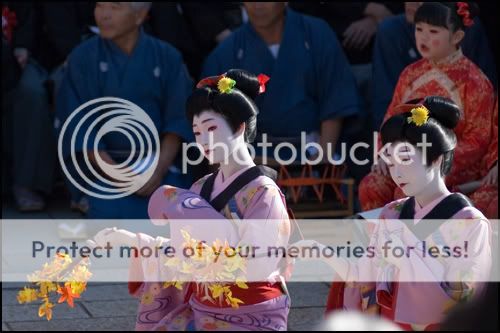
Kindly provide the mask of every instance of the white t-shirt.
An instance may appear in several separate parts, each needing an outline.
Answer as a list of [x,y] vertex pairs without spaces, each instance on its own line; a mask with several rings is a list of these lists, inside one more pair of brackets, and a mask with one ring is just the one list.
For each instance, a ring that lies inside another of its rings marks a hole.
[[281,44],[273,44],[268,46],[270,51],[275,59],[277,59],[279,51],[280,45]]

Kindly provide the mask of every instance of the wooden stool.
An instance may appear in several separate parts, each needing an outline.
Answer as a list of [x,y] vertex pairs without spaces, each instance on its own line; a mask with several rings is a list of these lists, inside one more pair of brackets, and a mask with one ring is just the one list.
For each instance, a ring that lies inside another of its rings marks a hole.
[[[345,165],[335,165],[328,163],[322,163],[314,166],[309,164],[303,165],[297,162],[289,165],[281,165],[275,159],[267,158],[265,165],[273,168],[278,171],[278,178],[277,183],[286,195],[288,207],[293,210],[296,218],[343,217],[353,215],[354,211],[354,179],[349,178],[343,179],[346,169]],[[341,192],[341,184],[347,185],[347,197]],[[328,197],[324,194],[326,189],[331,189],[333,196]],[[254,161],[258,164],[263,164],[262,157],[257,157]],[[303,191],[314,191],[312,196],[307,197]]]

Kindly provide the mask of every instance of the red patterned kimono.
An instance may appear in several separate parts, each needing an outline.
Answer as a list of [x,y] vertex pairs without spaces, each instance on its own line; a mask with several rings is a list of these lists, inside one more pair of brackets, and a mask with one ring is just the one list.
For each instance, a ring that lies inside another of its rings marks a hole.
[[[492,219],[498,219],[498,184],[491,185],[484,185],[471,194],[470,197],[476,207],[483,212],[486,217]],[[492,139],[488,148],[487,154],[482,161],[481,178],[486,176],[491,169],[498,161],[498,99],[495,103],[495,107],[493,115],[492,126]]]
[[[385,116],[384,121],[395,114],[395,107],[411,100],[423,98],[430,95],[438,95],[452,99],[460,108],[463,113],[462,118],[455,129],[458,141],[454,157],[452,171],[446,176],[446,183],[449,188],[476,180],[485,175],[483,157],[487,154],[489,145],[492,139],[492,121],[495,104],[494,90],[490,82],[480,69],[462,54],[461,49],[441,61],[436,63],[426,59],[422,59],[406,67],[400,77],[394,93],[392,101]],[[404,196],[400,189],[396,186],[389,175],[385,176],[371,172],[361,182],[359,188],[359,199],[363,210],[368,210],[384,206],[387,203]]]

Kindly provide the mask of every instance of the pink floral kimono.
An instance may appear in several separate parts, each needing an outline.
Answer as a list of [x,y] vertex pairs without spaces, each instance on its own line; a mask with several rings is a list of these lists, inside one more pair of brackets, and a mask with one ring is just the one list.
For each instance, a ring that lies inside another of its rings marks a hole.
[[[182,244],[182,232],[188,232],[193,239],[203,240],[210,244],[217,239],[232,244],[249,244],[264,249],[270,246],[287,247],[290,235],[290,223],[283,194],[273,180],[261,171],[263,167],[251,167],[238,172],[227,179],[223,179],[222,172],[207,176],[198,181],[188,190],[167,186],[160,187],[152,196],[149,205],[149,215],[155,225],[170,223],[171,243],[175,248]],[[226,285],[229,295],[226,300],[210,298],[206,288],[200,288],[197,282],[184,283],[181,292],[175,284],[163,289],[163,281],[172,281],[172,268],[166,268],[161,258],[143,258],[131,266],[131,280],[144,281],[135,294],[142,299],[138,312],[136,330],[286,330],[290,299],[287,293],[279,258],[260,257],[256,255],[254,259],[248,261],[246,272],[254,277],[248,279],[247,288],[238,288],[234,282]],[[168,240],[160,237],[156,238],[139,233],[140,246],[165,244]],[[200,194],[203,190],[210,203]],[[236,181],[245,186],[235,187]],[[207,196],[206,188],[213,189]],[[213,209],[222,203],[223,207]],[[228,200],[219,200],[225,196]]]
[[[397,235],[404,245],[410,245],[420,248],[424,242],[427,249],[433,246],[441,247],[452,244],[462,244],[467,241],[467,251],[462,246],[460,258],[455,260],[443,259],[432,260],[424,258],[420,255],[413,255],[398,268],[384,261],[364,258],[351,265],[348,281],[380,281],[378,282],[333,282],[330,292],[326,311],[339,310],[355,310],[378,314],[393,321],[406,330],[435,330],[453,306],[478,294],[484,289],[484,282],[489,280],[492,262],[491,253],[491,229],[490,222],[460,194],[452,194],[438,198],[424,207],[420,207],[414,198],[406,198],[387,204],[382,210],[378,224],[375,229],[370,244],[380,249],[384,241]],[[394,274],[413,276],[414,280],[402,277],[405,282],[397,282]],[[462,281],[461,287],[457,288],[446,281]],[[363,279],[368,276],[377,277],[376,279]]]

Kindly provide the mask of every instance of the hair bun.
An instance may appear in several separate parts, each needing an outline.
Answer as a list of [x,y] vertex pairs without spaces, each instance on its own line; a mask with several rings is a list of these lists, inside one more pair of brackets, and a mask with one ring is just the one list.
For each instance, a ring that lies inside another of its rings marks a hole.
[[451,99],[440,96],[429,96],[424,99],[423,104],[430,112],[430,117],[435,119],[442,125],[450,129],[454,129],[457,125],[460,119],[461,115],[460,108]]
[[226,76],[236,81],[235,88],[239,90],[247,96],[253,100],[258,96],[260,89],[260,84],[257,76],[251,73],[244,70],[238,69],[231,69],[226,72]]

